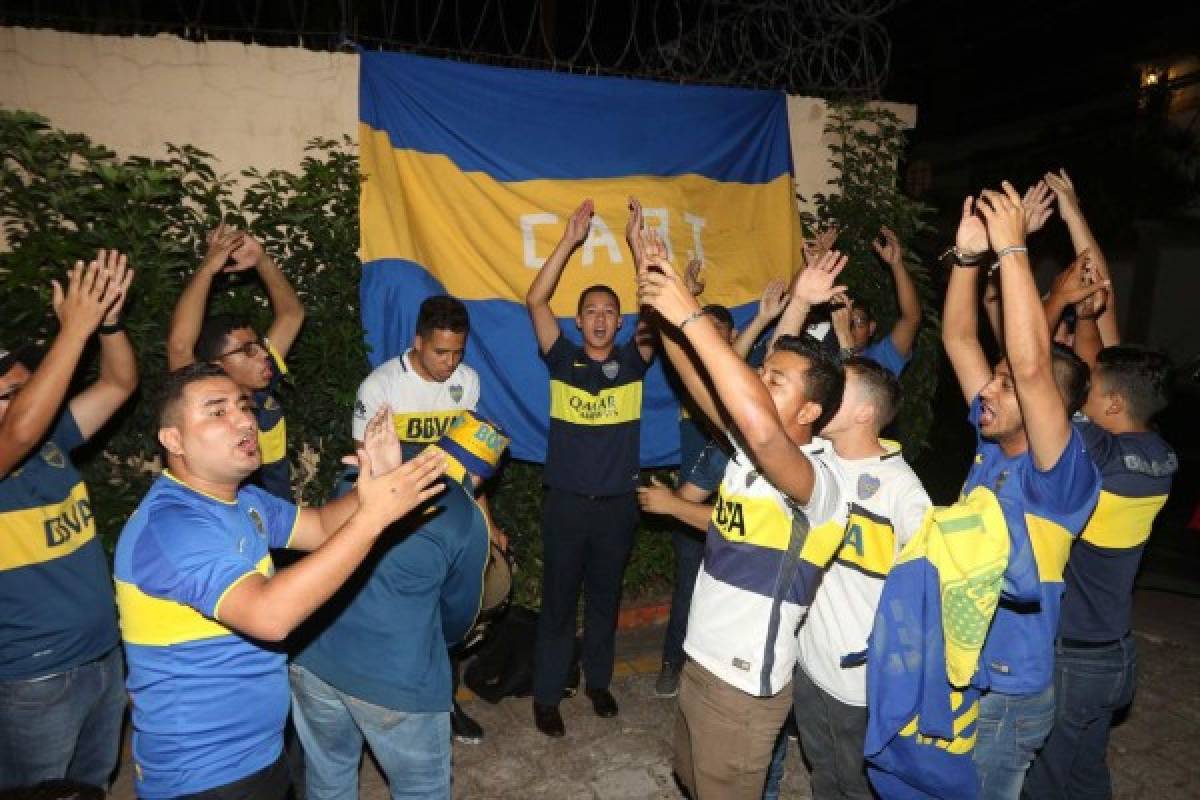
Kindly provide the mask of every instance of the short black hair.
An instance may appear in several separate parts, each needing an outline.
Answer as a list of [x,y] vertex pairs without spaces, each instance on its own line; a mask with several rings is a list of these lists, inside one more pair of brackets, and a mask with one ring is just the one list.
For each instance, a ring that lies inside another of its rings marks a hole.
[[469,333],[469,317],[466,307],[462,301],[449,295],[442,294],[428,297],[422,303],[419,309],[416,327],[416,334],[425,338],[435,330],[448,330],[454,333]]
[[1170,358],[1162,351],[1135,345],[1117,345],[1100,350],[1096,364],[1096,379],[1101,381],[1104,390],[1119,395],[1124,401],[1130,417],[1139,424],[1147,423],[1170,403],[1174,376],[1174,369]]
[[774,342],[774,350],[789,352],[805,357],[810,363],[805,375],[805,382],[807,399],[820,405],[823,411],[811,427],[818,434],[836,413],[841,403],[844,387],[844,371],[839,361],[827,351],[819,341],[807,334],[781,336]]
[[577,315],[581,315],[584,305],[585,298],[591,293],[598,292],[605,293],[612,297],[617,307],[618,315],[620,312],[620,299],[615,290],[607,285],[601,284],[597,284],[585,288],[579,295],[577,306]]
[[1073,350],[1059,343],[1052,343],[1052,366],[1054,378],[1060,394],[1066,404],[1068,415],[1072,415],[1081,409],[1087,397],[1090,384],[1090,371],[1087,365]]
[[226,339],[234,331],[244,329],[254,330],[252,323],[245,316],[225,313],[208,316],[203,322],[194,349],[194,356],[198,361],[215,362],[226,353],[227,347]]
[[717,322],[723,324],[732,330],[736,327],[733,315],[727,307],[717,304],[708,304],[701,309],[702,313],[710,317]]
[[204,361],[198,361],[173,371],[168,374],[160,395],[157,415],[159,428],[172,427],[177,424],[175,412],[187,386],[200,381],[215,378],[229,378],[220,366]]
[[858,310],[862,312],[869,321],[875,321],[875,316],[871,305],[865,301],[855,299],[851,304],[850,310]]
[[876,410],[876,419],[880,430],[888,426],[894,419],[899,409],[902,394],[899,380],[892,372],[873,360],[859,356],[855,356],[844,360],[843,365],[846,370],[852,370],[862,381],[868,398]]

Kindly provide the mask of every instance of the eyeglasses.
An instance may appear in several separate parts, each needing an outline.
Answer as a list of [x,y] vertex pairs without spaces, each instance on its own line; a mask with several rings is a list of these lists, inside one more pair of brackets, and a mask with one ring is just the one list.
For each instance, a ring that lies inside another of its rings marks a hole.
[[217,360],[237,354],[240,354],[248,358],[252,358],[267,351],[264,345],[260,340],[254,340],[246,342],[234,349],[217,356]]

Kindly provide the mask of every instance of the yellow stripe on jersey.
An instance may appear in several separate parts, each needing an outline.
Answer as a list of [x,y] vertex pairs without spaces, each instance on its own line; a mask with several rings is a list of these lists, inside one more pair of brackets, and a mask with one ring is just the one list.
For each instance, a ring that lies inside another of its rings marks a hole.
[[959,710],[962,704],[962,693],[958,691],[951,691],[951,709],[957,714],[953,722],[952,731],[954,736],[953,740],[938,739],[918,734],[919,716],[914,718],[899,731],[899,735],[907,737],[916,737],[918,743],[939,748],[958,755],[967,754],[973,749],[976,737],[976,730],[966,737],[962,737],[961,733],[978,719],[979,705],[977,700],[959,714]]
[[[145,646],[169,646],[229,635],[234,632],[216,620],[206,616],[188,605],[144,593],[135,584],[115,579],[117,604],[120,614],[120,626],[123,640],[129,644]],[[257,563],[253,572],[247,572],[228,587],[217,602],[217,611],[221,602],[231,589],[247,577],[256,573],[268,577],[275,571],[269,553]]]
[[1074,539],[1066,528],[1050,520],[1030,514],[1024,514],[1029,538],[1037,563],[1040,580],[1044,582],[1062,582],[1066,562]]
[[284,418],[280,418],[277,424],[269,430],[259,430],[258,439],[261,457],[263,464],[272,464],[285,458],[287,443],[286,422]]
[[0,570],[4,571],[47,562],[69,555],[93,539],[95,535],[95,525],[89,497],[84,483],[79,481],[62,502],[0,513]]
[[773,496],[746,496],[726,493],[724,485],[718,488],[711,522],[717,533],[727,540],[777,550],[787,550],[791,535],[792,523],[790,515]]
[[884,579],[895,561],[896,547],[896,535],[889,520],[873,515],[856,505],[852,505],[847,522],[842,546],[837,555],[838,561],[856,568],[868,575]]
[[551,418],[578,425],[593,426],[611,425],[636,421],[641,417],[643,386],[640,380],[602,390],[597,395],[571,386],[559,380],[550,380],[551,402],[550,414]]
[[1154,495],[1142,497],[1127,497],[1102,490],[1095,509],[1082,534],[1083,540],[1099,547],[1114,549],[1124,549],[1136,547],[1144,543],[1150,535],[1154,519],[1165,504],[1168,495]]
[[393,413],[393,419],[398,438],[406,443],[431,443],[436,441],[449,430],[451,423],[463,413],[462,409],[455,410],[403,413]]

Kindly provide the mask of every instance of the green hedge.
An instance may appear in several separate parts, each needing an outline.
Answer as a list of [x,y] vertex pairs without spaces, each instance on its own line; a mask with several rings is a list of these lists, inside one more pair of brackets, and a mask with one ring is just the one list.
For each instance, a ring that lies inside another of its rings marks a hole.
[[[253,232],[281,265],[306,305],[307,323],[288,359],[292,377],[279,393],[286,409],[294,485],[305,503],[322,503],[331,489],[341,456],[350,450],[349,421],[356,389],[369,370],[358,311],[358,162],[351,141],[313,140],[298,171],[244,172],[238,185],[216,172],[213,156],[190,146],[168,146],[168,158],[120,157],[82,135],[53,130],[45,119],[31,113],[0,111],[0,214],[9,251],[0,255],[0,346],[54,335],[54,319],[49,306],[49,281],[103,246],[126,251],[138,273],[125,319],[138,354],[141,373],[139,392],[79,458],[93,498],[98,527],[109,548],[160,467],[153,421],[153,403],[165,374],[165,333],[170,314],[181,289],[199,261],[205,233],[222,219]],[[846,171],[840,194],[819,202],[823,214],[836,216],[848,231],[840,245],[854,254],[853,238],[885,221],[902,235],[920,226],[920,209],[896,199],[894,157],[901,145],[898,127],[876,141],[857,142],[859,158],[892,159],[891,173]],[[503,473],[492,504],[499,524],[509,532],[518,565],[517,600],[537,606],[541,571],[539,465],[514,462]],[[665,520],[649,519],[640,531],[626,577],[626,597],[660,595],[669,590],[673,568],[669,529]],[[212,309],[242,312],[265,325],[269,314],[263,290],[252,273],[238,273],[213,289]],[[906,414],[917,422],[901,431],[908,446],[919,445],[928,426],[932,371],[922,369],[922,377],[906,379],[909,390],[917,389]],[[856,260],[850,280],[878,309],[893,307],[886,287]],[[84,383],[94,377],[95,359],[89,358],[78,379]],[[918,365],[928,359],[928,329],[921,338]]]

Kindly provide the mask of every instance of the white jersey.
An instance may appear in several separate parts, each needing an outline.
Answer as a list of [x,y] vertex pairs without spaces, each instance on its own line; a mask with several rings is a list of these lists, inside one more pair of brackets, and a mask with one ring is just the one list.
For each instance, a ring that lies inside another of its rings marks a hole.
[[841,544],[844,520],[841,482],[827,442],[817,440],[801,449],[812,463],[816,477],[809,503],[801,508],[809,521],[809,531],[798,553],[789,554],[793,528],[793,504],[760,473],[739,446],[730,460],[720,486],[706,537],[704,559],[695,584],[684,647],[689,657],[729,684],[753,696],[773,696],[786,687],[792,676],[797,657],[796,629],[824,568]]
[[355,440],[361,441],[367,424],[374,416],[381,405],[386,403],[392,410],[398,436],[403,443],[427,443],[435,441],[447,430],[450,421],[464,411],[474,411],[479,401],[480,384],[477,372],[464,363],[460,364],[445,382],[430,381],[421,377],[411,365],[411,350],[400,357],[392,358],[375,369],[359,386],[352,422],[352,435]]
[[848,512],[843,545],[820,585],[799,635],[800,665],[815,684],[842,703],[854,706],[866,706],[866,671],[864,654],[886,577],[898,554],[919,528],[932,503],[919,480],[894,443],[886,442],[887,455],[850,461],[832,454],[846,480]]

